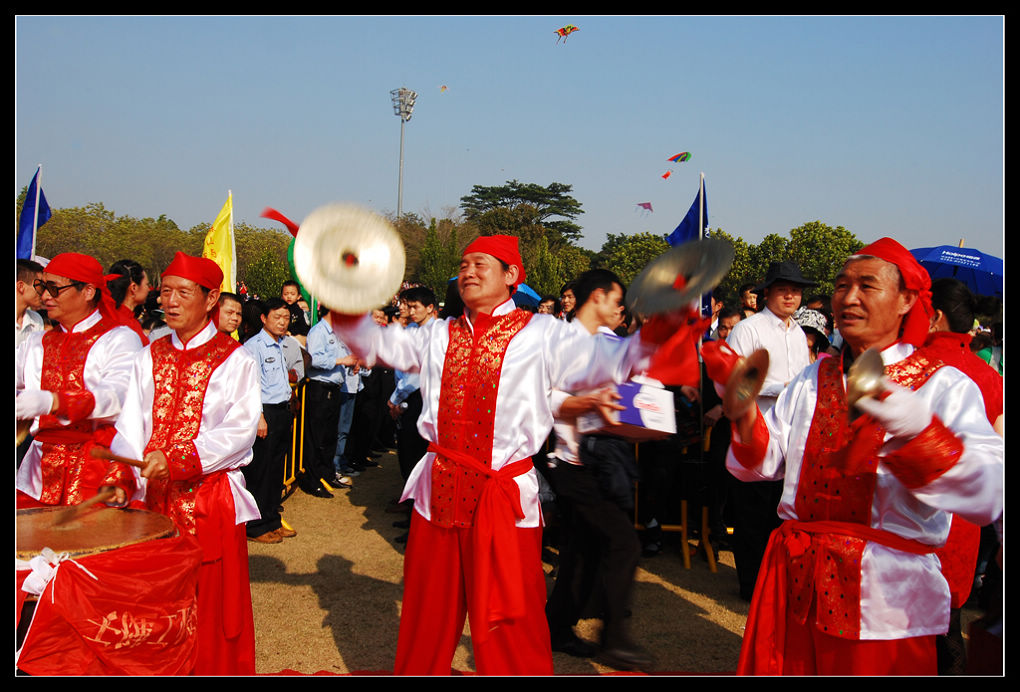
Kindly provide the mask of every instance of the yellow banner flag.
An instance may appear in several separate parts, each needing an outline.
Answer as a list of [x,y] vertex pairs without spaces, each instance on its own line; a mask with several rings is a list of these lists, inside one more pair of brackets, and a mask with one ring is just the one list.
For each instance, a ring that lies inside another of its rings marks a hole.
[[203,257],[213,260],[223,271],[224,279],[220,287],[221,291],[236,293],[236,255],[233,230],[232,193],[228,193],[228,199],[217,216],[210,230],[205,237],[203,251]]

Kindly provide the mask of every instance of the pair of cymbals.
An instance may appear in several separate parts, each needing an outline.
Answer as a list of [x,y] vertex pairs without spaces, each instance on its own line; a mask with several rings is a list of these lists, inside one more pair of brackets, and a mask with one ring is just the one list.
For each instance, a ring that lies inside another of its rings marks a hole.
[[730,243],[720,238],[705,238],[675,246],[649,263],[631,283],[627,293],[627,307],[633,313],[645,315],[668,313],[684,309],[718,284],[729,270],[734,258],[734,251]]

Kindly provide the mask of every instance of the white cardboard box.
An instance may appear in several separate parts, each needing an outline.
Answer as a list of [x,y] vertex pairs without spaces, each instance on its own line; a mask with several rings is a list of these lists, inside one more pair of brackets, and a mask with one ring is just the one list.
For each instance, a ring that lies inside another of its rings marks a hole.
[[614,412],[619,425],[609,427],[598,412],[593,412],[577,417],[577,428],[579,433],[586,434],[601,432],[636,441],[640,441],[664,438],[676,433],[676,423],[673,393],[654,380],[646,378],[636,378],[632,380],[615,386],[617,392],[622,398],[616,402],[626,409]]

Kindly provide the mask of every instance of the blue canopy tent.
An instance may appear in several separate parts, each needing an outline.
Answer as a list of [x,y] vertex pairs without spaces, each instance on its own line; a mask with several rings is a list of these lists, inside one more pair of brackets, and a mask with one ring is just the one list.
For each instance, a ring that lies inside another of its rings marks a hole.
[[932,279],[941,278],[955,278],[966,284],[974,294],[1003,298],[1003,259],[976,250],[952,246],[929,247],[910,250],[913,255],[928,271]]

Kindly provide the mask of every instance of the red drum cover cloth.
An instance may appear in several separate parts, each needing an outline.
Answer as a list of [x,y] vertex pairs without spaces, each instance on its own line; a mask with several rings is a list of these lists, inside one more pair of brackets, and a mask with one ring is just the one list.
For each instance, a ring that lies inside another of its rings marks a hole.
[[32,675],[182,675],[192,672],[196,656],[196,590],[202,552],[196,538],[187,536],[157,540],[76,559],[77,565],[65,561],[39,598],[34,618],[17,661],[17,668]]

